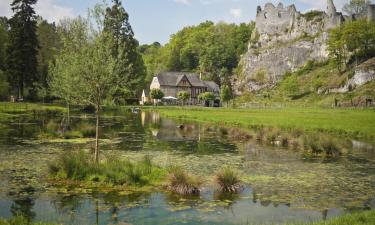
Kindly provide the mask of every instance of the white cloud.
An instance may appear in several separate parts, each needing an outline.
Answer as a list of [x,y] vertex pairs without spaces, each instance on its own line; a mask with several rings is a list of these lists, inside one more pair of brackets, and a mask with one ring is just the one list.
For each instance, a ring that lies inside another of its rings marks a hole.
[[[36,14],[41,16],[45,19],[51,22],[57,22],[62,19],[68,17],[73,17],[75,16],[72,8],[62,6],[57,4],[57,0],[38,0],[37,4],[35,7]],[[10,17],[14,14],[13,13],[11,9],[10,4],[13,0],[0,0],[0,16],[5,16]]]
[[183,4],[188,5],[190,4],[190,0],[174,0],[175,2]]
[[232,17],[237,18],[235,19],[241,18],[242,14],[242,10],[239,8],[231,8],[229,12]]

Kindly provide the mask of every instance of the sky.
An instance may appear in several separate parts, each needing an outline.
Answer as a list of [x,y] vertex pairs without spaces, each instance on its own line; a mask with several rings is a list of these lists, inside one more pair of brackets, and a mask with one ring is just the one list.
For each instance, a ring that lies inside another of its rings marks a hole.
[[[313,9],[325,9],[327,0],[261,0],[122,0],[123,5],[130,16],[130,22],[137,38],[141,44],[148,44],[157,41],[163,44],[168,42],[170,35],[175,33],[180,30],[185,26],[192,25],[196,25],[207,20],[218,22],[222,21],[232,23],[250,22],[255,19],[257,5],[263,6],[267,2],[272,2],[276,4],[281,1],[285,5],[295,4],[299,11],[304,12]],[[72,18],[81,15],[85,16],[87,13],[87,9],[93,6],[97,3],[103,2],[103,0],[39,0],[35,8],[37,13],[50,22],[57,22],[63,18],[68,17]],[[10,17],[12,13],[10,6],[11,0],[0,0],[0,16],[5,16]],[[341,11],[342,6],[350,0],[334,0],[337,9]]]

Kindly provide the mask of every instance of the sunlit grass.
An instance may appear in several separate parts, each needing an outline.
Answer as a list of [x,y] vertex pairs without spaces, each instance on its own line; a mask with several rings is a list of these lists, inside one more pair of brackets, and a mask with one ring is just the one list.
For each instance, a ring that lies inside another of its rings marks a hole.
[[188,119],[204,122],[232,125],[238,125],[248,128],[271,127],[277,127],[288,130],[301,129],[305,131],[315,131],[326,132],[357,137],[370,138],[375,137],[375,111],[370,109],[334,109],[312,108],[299,108],[245,109],[209,108],[202,108],[194,107],[186,109],[175,107],[160,107],[154,110],[156,110],[168,117]]

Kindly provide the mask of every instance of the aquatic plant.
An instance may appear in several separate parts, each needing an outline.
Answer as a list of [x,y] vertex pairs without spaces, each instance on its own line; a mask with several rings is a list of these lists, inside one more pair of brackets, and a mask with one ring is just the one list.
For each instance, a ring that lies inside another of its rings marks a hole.
[[180,167],[176,166],[173,166],[168,169],[167,183],[167,189],[178,194],[185,195],[195,195],[200,193],[200,189],[199,188],[201,184],[201,182],[195,177],[189,174]]
[[222,169],[216,174],[214,179],[216,184],[217,184],[220,192],[226,192],[235,193],[239,192],[242,188],[241,182],[237,173],[227,167],[226,167]]
[[23,216],[18,215],[20,216],[15,216],[12,218],[5,220],[7,219],[4,219],[0,218],[0,225],[57,225],[57,223],[48,223],[40,222],[36,223],[30,222],[30,220]]
[[154,183],[160,181],[164,176],[164,170],[152,164],[150,157],[145,156],[143,160],[134,163],[127,160],[122,160],[113,156],[102,161],[98,164],[93,161],[91,156],[83,151],[73,151],[61,155],[56,161],[49,164],[49,174],[56,179],[65,179],[79,181],[99,182],[116,185],[144,185]]
[[318,155],[322,154],[328,157],[336,157],[342,154],[342,149],[339,145],[333,138],[321,135],[309,135],[304,137],[304,141],[305,149],[309,151],[314,155]]

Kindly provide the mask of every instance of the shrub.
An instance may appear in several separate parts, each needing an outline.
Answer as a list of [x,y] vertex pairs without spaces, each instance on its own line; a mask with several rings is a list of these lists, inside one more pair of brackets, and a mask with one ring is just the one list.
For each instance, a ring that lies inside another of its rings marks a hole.
[[178,194],[185,195],[195,195],[200,193],[200,189],[199,188],[201,183],[200,182],[197,178],[192,176],[186,172],[180,167],[174,166],[173,166],[168,169],[167,183],[168,182],[167,186],[168,190],[169,190]]
[[226,192],[235,193],[239,192],[242,188],[241,182],[238,176],[234,171],[227,167],[217,173],[215,177],[215,181],[218,185],[220,193],[221,192]]

